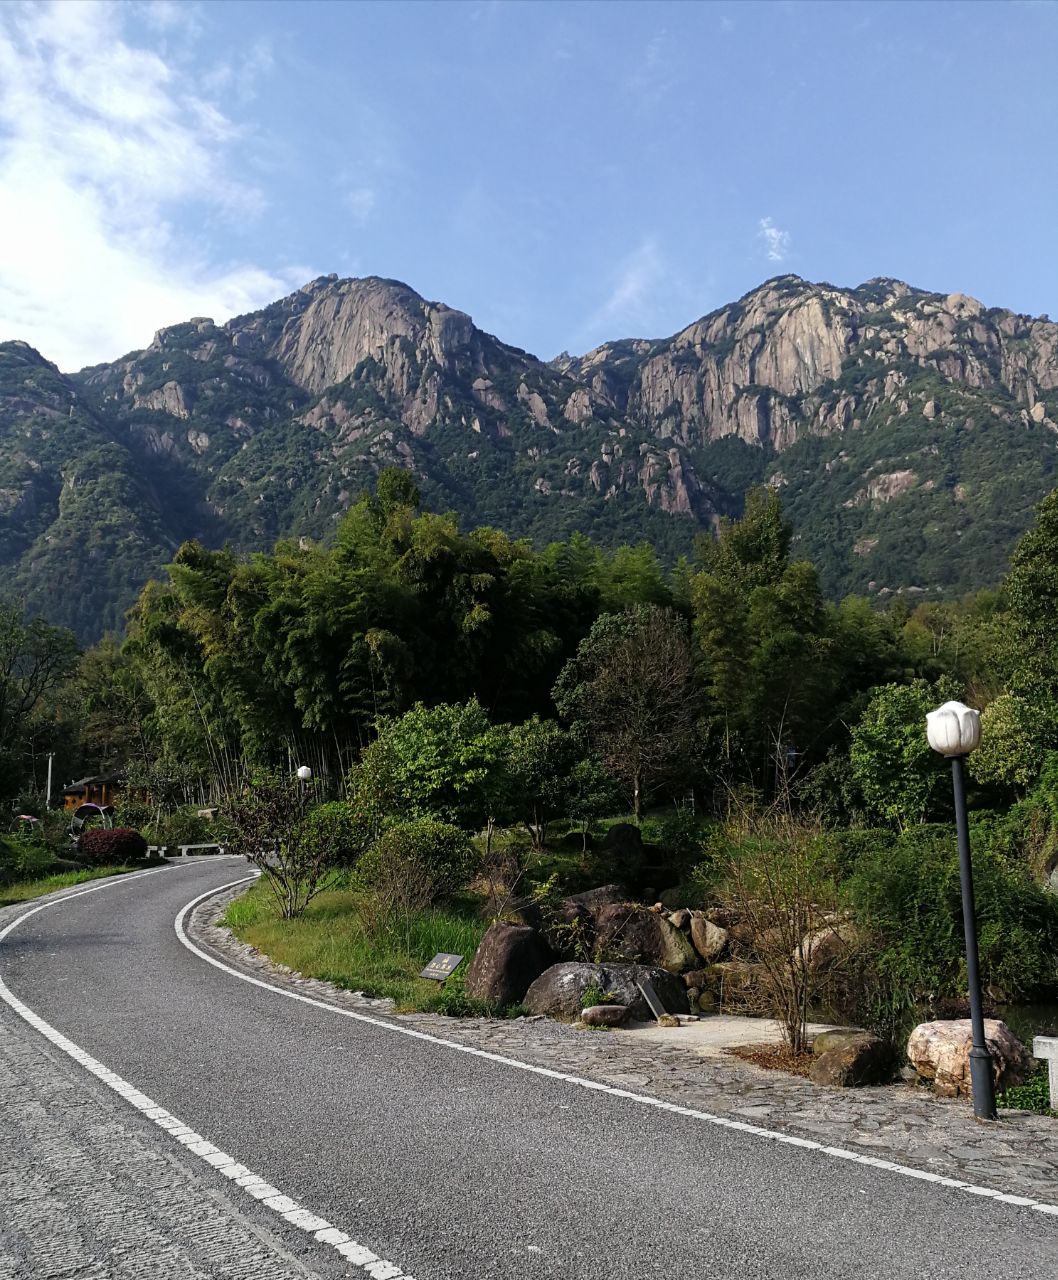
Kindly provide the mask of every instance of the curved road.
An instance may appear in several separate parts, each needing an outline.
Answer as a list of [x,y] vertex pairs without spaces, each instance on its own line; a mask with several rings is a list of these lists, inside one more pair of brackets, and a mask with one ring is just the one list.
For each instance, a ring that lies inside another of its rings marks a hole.
[[[215,968],[180,944],[173,922],[189,900],[247,874],[241,861],[212,859],[124,880],[54,903],[23,922],[0,943],[0,977],[15,997],[57,1031],[281,1192],[395,1266],[365,1270],[272,1212],[219,1172],[200,1166],[210,1196],[227,1196],[247,1218],[257,1213],[292,1256],[317,1275],[415,1276],[419,1280],[556,1277],[566,1280],[640,1280],[644,1277],[877,1278],[927,1280],[1048,1276],[1058,1273],[1058,1218],[776,1142],[494,1062],[285,997]],[[176,1145],[175,1139],[129,1107],[151,1143]]]

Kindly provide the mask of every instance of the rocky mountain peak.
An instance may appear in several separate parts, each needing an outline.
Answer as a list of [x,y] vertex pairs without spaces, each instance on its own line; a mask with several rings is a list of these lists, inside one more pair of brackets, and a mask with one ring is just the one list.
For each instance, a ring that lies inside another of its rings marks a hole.
[[994,548],[1005,554],[1039,497],[1058,479],[1058,325],[986,306],[966,294],[927,292],[886,276],[845,288],[784,273],[662,339],[622,339],[545,363],[475,328],[469,316],[391,279],[320,276],[262,310],[218,324],[203,315],[160,329],[147,349],[66,377],[24,342],[0,344],[0,516],[0,575],[63,621],[92,602],[51,606],[100,509],[109,513],[98,539],[113,626],[137,585],[188,535],[254,550],[287,535],[326,537],[350,502],[388,465],[413,471],[428,505],[544,541],[582,528],[606,539],[647,537],[672,556],[688,550],[696,533],[738,509],[747,486],[762,481],[781,489],[806,553],[820,563],[828,589],[882,591],[909,584],[955,589],[998,579]]

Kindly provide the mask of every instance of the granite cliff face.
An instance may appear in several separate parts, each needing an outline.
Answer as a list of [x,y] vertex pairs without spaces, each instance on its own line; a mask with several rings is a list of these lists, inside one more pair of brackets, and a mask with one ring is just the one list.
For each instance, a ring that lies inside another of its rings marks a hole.
[[[883,278],[849,290],[780,276],[665,340],[622,340],[546,363],[477,329],[469,317],[389,279],[321,278],[263,310],[219,325],[202,316],[160,331],[146,350],[67,376],[22,343],[0,344],[0,584],[87,636],[116,621],[142,581],[190,534],[250,550],[289,533],[322,537],[383,466],[402,465],[415,473],[428,503],[541,540],[583,529],[606,542],[652,539],[665,555],[674,555],[738,507],[748,484],[766,482],[782,489],[805,554],[815,559],[833,592],[950,591],[996,580],[1034,502],[1053,486],[1058,445],[1058,325],[984,306],[962,294],[938,295]],[[70,553],[73,531],[100,558],[102,586],[71,601],[52,587]]]
[[562,369],[588,388],[575,408],[579,419],[597,410],[613,410],[665,430],[686,447],[696,447],[729,436],[783,450],[809,434],[825,434],[861,424],[911,380],[915,371],[930,372],[965,388],[1003,392],[1038,424],[1058,418],[1058,397],[1045,398],[1058,389],[1058,327],[1047,320],[1032,320],[1003,310],[989,310],[963,294],[929,295],[894,280],[875,280],[853,292],[808,284],[790,275],[768,283],[739,302],[693,324],[664,344],[640,344],[638,367],[627,385],[612,375],[628,358],[620,346],[604,346],[577,360],[563,360]]

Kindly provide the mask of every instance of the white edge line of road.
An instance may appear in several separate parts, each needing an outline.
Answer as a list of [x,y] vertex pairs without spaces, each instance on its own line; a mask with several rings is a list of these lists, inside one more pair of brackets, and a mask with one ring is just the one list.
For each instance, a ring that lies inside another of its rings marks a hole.
[[[312,1236],[316,1241],[333,1249],[346,1261],[376,1280],[415,1280],[398,1266],[378,1256],[351,1236],[283,1194],[274,1186],[210,1142],[59,1032],[17,998],[0,978],[0,997],[11,1009],[55,1046],[92,1074],[186,1149],[287,1222]],[[163,867],[106,880],[92,887],[51,899],[21,914],[0,932],[0,942],[31,916],[52,906],[168,869]],[[177,930],[185,944],[196,950],[181,933],[180,922],[188,908],[184,908],[177,922]],[[224,888],[230,888],[230,883],[195,899],[191,906]],[[256,874],[233,882],[237,884],[256,878]]]
[[386,1030],[515,1069],[627,1100],[645,1106],[687,1117],[715,1126],[896,1174],[911,1179],[941,1186],[1006,1204],[1029,1208],[1058,1218],[1058,1205],[981,1186],[887,1160],[668,1102],[661,1099],[608,1085],[455,1042],[371,1015],[350,1010],[285,989],[246,974],[207,953],[190,940],[184,928],[184,921],[199,903],[245,880],[241,879],[198,895],[180,911],[174,922],[178,938],[187,949],[216,968],[242,981],[305,1004]]

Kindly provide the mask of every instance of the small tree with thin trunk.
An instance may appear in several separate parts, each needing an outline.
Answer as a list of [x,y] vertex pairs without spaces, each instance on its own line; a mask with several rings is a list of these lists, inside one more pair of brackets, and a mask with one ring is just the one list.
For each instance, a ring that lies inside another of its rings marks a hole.
[[807,1050],[807,1021],[824,976],[816,955],[821,929],[840,929],[829,847],[820,830],[789,812],[776,809],[763,816],[743,812],[729,822],[729,848],[719,867],[724,880],[723,899],[753,939],[752,946],[759,968],[759,985],[756,995],[760,1011],[778,1020],[788,1049],[799,1054]]
[[329,841],[322,840],[311,822],[306,821],[312,789],[294,779],[270,775],[253,782],[245,793],[230,805],[226,815],[232,835],[228,845],[231,852],[243,855],[260,869],[271,889],[283,919],[298,917],[314,897],[334,881],[342,851]]
[[601,616],[559,676],[553,695],[558,711],[584,738],[611,774],[621,782],[629,797],[637,822],[650,793],[660,786],[685,779],[694,745],[697,708],[687,625],[675,611],[655,606],[635,606],[622,613]]

